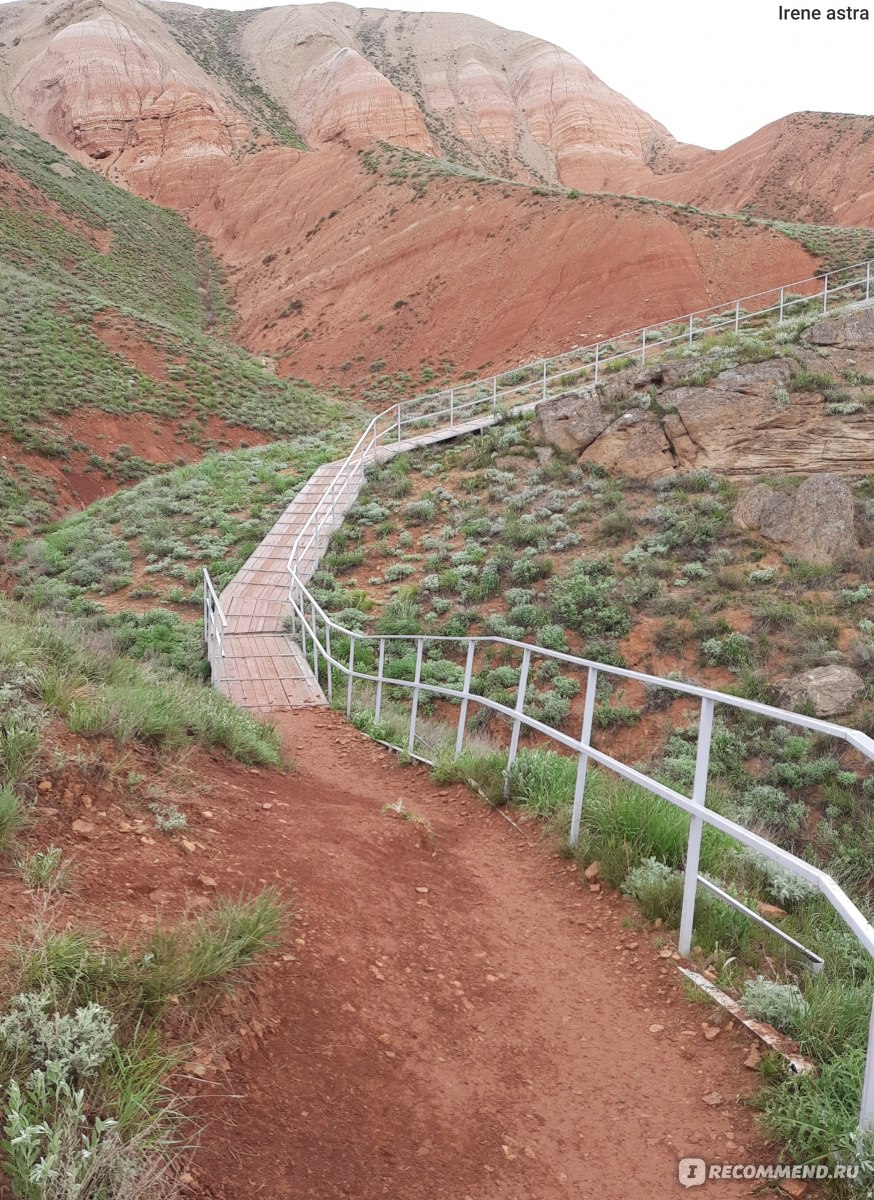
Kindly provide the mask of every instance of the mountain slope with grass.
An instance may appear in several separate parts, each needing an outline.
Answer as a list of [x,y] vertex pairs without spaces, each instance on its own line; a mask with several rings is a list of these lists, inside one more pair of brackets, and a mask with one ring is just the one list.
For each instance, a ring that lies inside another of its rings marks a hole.
[[0,516],[21,530],[31,528],[59,512],[181,461],[192,461],[210,450],[343,426],[348,410],[307,385],[278,379],[268,364],[235,345],[226,334],[231,315],[223,273],[205,238],[192,232],[176,214],[135,198],[73,162],[41,140],[0,118],[0,447]]

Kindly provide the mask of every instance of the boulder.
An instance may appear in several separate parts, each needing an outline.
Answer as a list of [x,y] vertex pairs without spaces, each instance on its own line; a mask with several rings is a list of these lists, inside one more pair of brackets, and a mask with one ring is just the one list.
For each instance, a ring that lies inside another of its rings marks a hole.
[[802,337],[811,345],[857,350],[874,350],[874,308],[867,308],[832,317],[826,317],[809,328]]
[[851,668],[838,665],[828,665],[803,672],[786,680],[780,688],[781,700],[789,708],[795,708],[806,702],[810,703],[816,716],[823,717],[835,716],[847,712],[865,686],[863,679]]
[[579,453],[592,443],[611,423],[614,417],[604,411],[597,396],[591,392],[567,394],[541,404],[536,409],[532,432],[535,439],[548,444],[559,450]]
[[673,472],[676,467],[670,444],[660,421],[649,413],[638,409],[625,414],[613,423],[584,450],[580,457],[580,462],[600,464],[609,472],[640,479],[651,479]]
[[853,494],[847,484],[829,473],[808,477],[794,492],[778,492],[764,484],[756,485],[744,494],[736,506],[733,515],[735,524],[740,528],[754,530],[766,539],[779,545],[786,551],[805,561],[813,563],[831,563],[853,554],[858,548],[855,530]]

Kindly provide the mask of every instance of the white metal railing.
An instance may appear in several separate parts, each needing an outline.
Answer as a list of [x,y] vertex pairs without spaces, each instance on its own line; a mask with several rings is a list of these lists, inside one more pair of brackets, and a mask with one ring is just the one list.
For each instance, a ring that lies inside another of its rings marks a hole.
[[208,661],[211,669],[211,678],[214,685],[221,680],[224,654],[224,639],[227,619],[208,572],[205,567],[203,571],[204,585],[204,625],[203,629]]
[[[425,762],[432,760],[417,752],[419,698],[423,694],[460,703],[454,748],[456,758],[464,748],[470,705],[475,704],[505,719],[510,729],[505,772],[505,794],[509,794],[510,778],[523,730],[548,740],[578,758],[569,839],[572,846],[579,838],[588,764],[592,762],[690,814],[678,948],[685,957],[691,952],[696,898],[699,887],[724,900],[804,955],[814,970],[821,969],[822,960],[779,928],[701,875],[699,868],[703,826],[709,825],[812,884],[842,918],[868,952],[874,956],[874,930],[865,915],[826,872],[706,806],[714,715],[717,704],[841,740],[874,765],[874,740],[861,731],[695,685],[661,678],[509,639],[493,637],[447,637],[436,635],[370,635],[345,628],[333,621],[292,568],[289,590],[292,635],[298,639],[305,654],[311,654],[315,676],[324,678],[329,702],[334,699],[335,673],[346,680],[345,711],[351,717],[356,680],[374,686],[373,720],[380,721],[385,688],[402,689],[409,695],[410,712],[406,751]],[[700,705],[694,780],[690,797],[591,745],[597,684],[601,676],[638,682],[697,699]],[[525,713],[531,664],[534,657],[553,661],[586,677],[581,733],[577,738]],[[471,689],[477,653],[484,658],[496,649],[521,657],[516,697],[513,707]],[[465,664],[462,687],[451,687],[426,681],[422,673],[426,645],[439,644],[444,652],[459,651]],[[874,1127],[874,1008],[872,1014],[860,1112],[860,1125]],[[389,646],[415,646],[415,666],[412,680],[392,677]],[[356,666],[356,648],[364,645],[374,650],[375,671]],[[348,649],[342,660],[331,652],[332,637],[336,648],[339,638]]]
[[816,310],[826,314],[835,302],[869,301],[872,297],[872,264],[869,260],[640,328],[477,380],[399,402],[373,417],[297,536],[288,561],[302,577],[311,572],[324,550],[344,502],[352,503],[362,485],[365,466],[378,448],[397,444],[433,429],[451,429],[471,421],[532,406],[573,387],[597,386],[604,376],[629,365],[645,366],[647,359],[672,347],[692,346],[697,339],[750,326],[772,323]]

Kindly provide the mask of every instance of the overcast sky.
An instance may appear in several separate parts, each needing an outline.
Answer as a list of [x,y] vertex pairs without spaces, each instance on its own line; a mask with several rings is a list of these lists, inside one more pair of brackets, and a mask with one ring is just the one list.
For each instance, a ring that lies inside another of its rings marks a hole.
[[[434,0],[428,3],[390,2],[378,6],[406,10],[464,11],[556,42],[577,56],[609,85],[660,120],[678,139],[720,149],[746,136],[773,119],[804,109],[871,114],[874,110],[871,68],[874,21],[780,22],[776,0],[542,0]],[[265,7],[264,0],[211,0],[207,6],[231,9]],[[829,5],[821,0],[785,0],[785,5],[819,5],[824,18]]]

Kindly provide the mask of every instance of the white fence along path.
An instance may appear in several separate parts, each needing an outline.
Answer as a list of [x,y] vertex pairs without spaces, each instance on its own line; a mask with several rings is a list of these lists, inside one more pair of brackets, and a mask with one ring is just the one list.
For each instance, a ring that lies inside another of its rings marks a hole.
[[[505,374],[394,405],[372,419],[348,458],[318,470],[219,598],[205,572],[204,631],[215,684],[238,703],[266,711],[331,701],[337,688],[344,685],[346,713],[353,712],[356,683],[364,683],[378,723],[386,688],[409,698],[407,752],[429,762],[416,728],[421,694],[459,703],[454,753],[464,749],[471,704],[486,708],[505,720],[509,731],[506,770],[507,788],[523,731],[546,740],[578,761],[569,841],[575,845],[579,835],[588,767],[590,761],[690,814],[678,948],[684,956],[691,951],[696,898],[700,887],[741,911],[787,943],[816,971],[823,965],[818,956],[706,878],[698,871],[704,825],[714,827],[816,887],[870,954],[874,955],[874,927],[829,874],[707,807],[712,729],[718,706],[757,714],[760,718],[824,734],[848,744],[865,762],[874,766],[874,740],[860,731],[708,689],[619,668],[516,641],[494,637],[380,636],[345,629],[323,610],[307,586],[330,538],[361,490],[367,465],[421,445],[481,429],[506,412],[530,408],[565,389],[596,382],[609,364],[627,365],[633,345],[642,364],[650,351],[710,333],[767,320],[781,320],[814,304],[824,313],[837,292],[844,303],[871,299],[871,263],[865,263],[832,276],[817,277],[631,333]],[[689,797],[593,746],[592,735],[596,688],[600,675],[634,680],[695,698],[700,706],[694,782]],[[580,676],[585,688],[580,736],[548,726],[524,711],[532,659],[551,659]],[[519,679],[515,705],[508,706],[471,690],[477,655],[488,655],[496,648],[519,661]],[[440,642],[442,656],[459,655],[465,662],[463,684],[455,689],[426,681],[422,674],[426,647]],[[874,1127],[874,1015],[872,1011],[859,1120],[862,1127]],[[414,679],[392,677],[393,646],[415,647]],[[292,638],[282,631],[286,616],[291,618]],[[748,302],[759,301],[763,306],[749,313]]]

